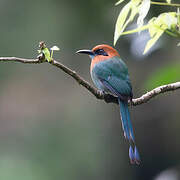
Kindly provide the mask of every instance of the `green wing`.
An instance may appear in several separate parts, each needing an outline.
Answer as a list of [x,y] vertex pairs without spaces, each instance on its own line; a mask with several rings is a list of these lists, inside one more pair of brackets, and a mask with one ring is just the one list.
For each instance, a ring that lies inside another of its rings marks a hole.
[[108,60],[104,61],[103,61],[95,65],[94,69],[93,70],[96,76],[112,93],[117,95],[120,94],[121,96],[132,97],[132,87],[130,81],[127,67],[123,61],[118,57],[114,57]]

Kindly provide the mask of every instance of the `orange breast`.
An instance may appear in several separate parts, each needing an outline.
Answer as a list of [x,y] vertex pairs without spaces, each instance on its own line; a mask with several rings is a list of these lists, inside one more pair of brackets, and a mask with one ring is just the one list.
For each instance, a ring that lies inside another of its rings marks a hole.
[[118,52],[117,54],[110,54],[109,52],[108,56],[99,55],[94,57],[94,59],[92,59],[90,69],[91,72],[93,68],[94,66],[94,65],[100,62],[108,60],[113,57],[118,56],[119,56]]
[[100,56],[95,56],[93,60],[92,58],[90,69],[91,72],[93,68],[95,64],[96,64],[102,61],[108,60],[110,57],[109,56],[105,56],[99,55]]

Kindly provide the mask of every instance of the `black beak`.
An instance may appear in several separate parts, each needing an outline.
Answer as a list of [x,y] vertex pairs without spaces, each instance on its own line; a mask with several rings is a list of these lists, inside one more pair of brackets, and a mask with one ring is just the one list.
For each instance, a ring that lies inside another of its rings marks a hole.
[[80,53],[90,55],[94,55],[94,52],[91,50],[79,50],[75,53]]

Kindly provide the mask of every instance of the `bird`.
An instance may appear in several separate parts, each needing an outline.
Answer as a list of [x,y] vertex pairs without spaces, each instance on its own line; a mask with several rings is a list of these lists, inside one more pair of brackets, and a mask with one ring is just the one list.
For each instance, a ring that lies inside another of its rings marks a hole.
[[101,44],[96,46],[90,50],[85,49],[81,50],[79,50],[75,53],[88,54],[91,59],[90,72],[92,80],[96,87],[103,93],[110,93],[117,97],[120,109],[120,115],[122,124],[122,128],[124,133],[125,139],[128,141],[129,145],[129,155],[130,163],[133,164],[140,164],[140,156],[136,145],[135,140],[133,129],[130,117],[130,113],[128,107],[128,100],[132,101],[133,95],[132,90],[132,86],[131,84],[127,66],[121,58],[117,50],[110,46],[105,44]]

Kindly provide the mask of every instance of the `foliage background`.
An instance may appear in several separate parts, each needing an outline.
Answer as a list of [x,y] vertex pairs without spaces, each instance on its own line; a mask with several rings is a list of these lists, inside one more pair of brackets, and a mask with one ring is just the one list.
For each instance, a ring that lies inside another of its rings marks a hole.
[[[90,93],[61,71],[47,64],[35,65],[24,65],[16,63],[0,63],[0,179],[7,180],[14,179],[39,180],[62,179],[60,180],[102,179],[106,180],[129,179],[139,180],[158,179],[159,174],[168,169],[178,170],[180,162],[180,141],[180,130],[179,91],[159,96],[146,104],[131,108],[131,115],[134,126],[137,144],[141,155],[142,162],[139,167],[130,165],[128,157],[128,146],[123,137],[119,116],[119,108],[115,105],[105,103],[96,99]],[[60,47],[61,51],[56,53],[54,57],[80,74],[86,79],[91,82],[89,71],[90,60],[85,56],[76,55],[74,51],[84,48],[91,48],[98,44],[106,43],[112,45],[114,28],[117,16],[123,4],[117,7],[114,6],[115,0],[92,0],[88,1],[80,0],[40,0],[36,1],[10,0],[0,0],[0,20],[1,26],[0,31],[1,39],[0,48],[1,56],[36,57],[39,41],[44,40],[49,47],[56,45]],[[128,65],[133,87],[134,97],[137,97],[156,86],[179,80],[178,66],[180,66],[179,59],[179,49],[176,45],[178,41],[167,36],[163,36],[152,53],[147,56],[141,56],[144,48],[143,44],[147,34],[141,33],[120,38],[116,46],[122,58]],[[176,11],[175,8],[152,6],[148,16],[149,18],[165,11]],[[177,175],[174,170],[173,176]]]

